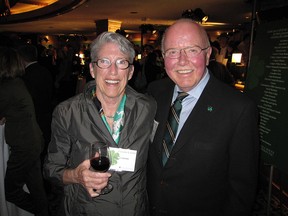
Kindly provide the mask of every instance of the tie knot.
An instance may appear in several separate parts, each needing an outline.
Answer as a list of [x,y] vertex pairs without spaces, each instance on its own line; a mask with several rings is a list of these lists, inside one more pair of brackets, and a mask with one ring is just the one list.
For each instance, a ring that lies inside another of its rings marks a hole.
[[182,102],[183,99],[189,95],[188,93],[184,92],[178,92],[178,97],[177,95],[176,101],[178,101]]

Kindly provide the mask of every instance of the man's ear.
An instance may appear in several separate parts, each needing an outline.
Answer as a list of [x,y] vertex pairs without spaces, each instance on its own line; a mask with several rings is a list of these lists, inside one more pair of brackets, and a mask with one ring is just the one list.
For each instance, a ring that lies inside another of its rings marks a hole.
[[206,56],[206,66],[208,66],[209,65],[210,57],[212,53],[212,47],[211,46],[207,49]]

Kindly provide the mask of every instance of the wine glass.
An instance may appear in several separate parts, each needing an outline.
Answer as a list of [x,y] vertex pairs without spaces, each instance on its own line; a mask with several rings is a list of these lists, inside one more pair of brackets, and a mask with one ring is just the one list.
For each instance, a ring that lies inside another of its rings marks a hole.
[[[95,171],[96,172],[104,172],[108,171],[109,168],[111,163],[111,159],[109,151],[108,145],[103,142],[95,142],[91,144],[91,151],[90,160],[91,170]],[[100,194],[106,194],[112,191],[113,187],[112,185],[108,183],[106,187],[101,190]],[[96,191],[95,189],[92,190]]]

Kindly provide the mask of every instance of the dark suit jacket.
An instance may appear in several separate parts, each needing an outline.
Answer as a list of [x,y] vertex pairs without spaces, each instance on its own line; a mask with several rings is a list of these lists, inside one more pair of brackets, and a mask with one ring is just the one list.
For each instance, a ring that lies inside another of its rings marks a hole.
[[38,123],[43,133],[45,139],[45,143],[48,144],[50,140],[51,128],[52,112],[53,106],[52,102],[53,92],[53,85],[52,76],[49,70],[37,62],[30,65],[25,69],[25,74],[23,78],[28,90],[32,97],[35,109],[36,117]]
[[258,116],[256,104],[241,93],[211,76],[198,101],[184,125],[173,148],[170,157],[164,168],[161,160],[162,142],[165,126],[173,93],[174,83],[169,79],[157,81],[151,84],[148,89],[148,93],[154,96],[157,102],[157,110],[156,119],[159,123],[153,142],[150,147],[148,166],[148,193],[150,201],[150,207],[152,215],[199,216],[224,216],[250,215],[256,192],[258,165],[259,140],[258,135]]
[[[34,161],[39,158],[40,153],[43,149],[43,140],[42,133],[38,125],[36,120],[34,107],[32,99],[22,79],[18,78],[13,79],[9,79],[0,81],[0,117],[6,117],[5,130],[5,138],[7,143],[11,148],[11,152],[15,155],[12,160],[22,161],[25,156],[29,155],[29,160]],[[15,166],[15,163],[10,162],[12,164],[8,163],[8,167]],[[17,158],[15,154],[24,155],[23,157]],[[27,163],[24,160],[23,163]],[[11,162],[11,157],[9,159]],[[16,168],[20,169],[19,167]]]
[[25,74],[23,77],[23,79],[26,85],[28,90],[32,97],[34,104],[35,108],[36,116],[40,115],[44,113],[50,113],[52,108],[52,104],[53,85],[52,76],[49,70],[43,66],[38,63],[34,63],[30,65],[25,69]]

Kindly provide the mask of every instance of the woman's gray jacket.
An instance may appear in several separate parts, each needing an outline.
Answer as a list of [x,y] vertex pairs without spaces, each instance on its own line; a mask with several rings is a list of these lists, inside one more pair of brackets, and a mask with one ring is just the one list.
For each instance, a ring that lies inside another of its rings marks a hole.
[[[49,145],[47,160],[44,165],[44,176],[54,183],[64,186],[64,206],[66,215],[77,216],[85,215],[121,216],[138,216],[147,215],[148,208],[148,203],[146,189],[146,163],[150,138],[152,132],[154,116],[156,111],[156,102],[150,97],[138,93],[128,86],[126,90],[125,120],[120,139],[119,144],[116,144],[102,120],[92,99],[92,89],[95,89],[95,81],[92,81],[86,85],[84,92],[61,103],[56,107],[53,113],[51,141]],[[91,198],[89,194],[81,184],[73,184],[63,185],[62,177],[64,169],[75,168],[84,160],[89,158],[89,151],[91,143],[99,140],[107,142],[112,147],[137,150],[137,156],[134,172],[113,172],[109,182],[114,186],[113,190],[108,194],[99,196],[95,198]]]

